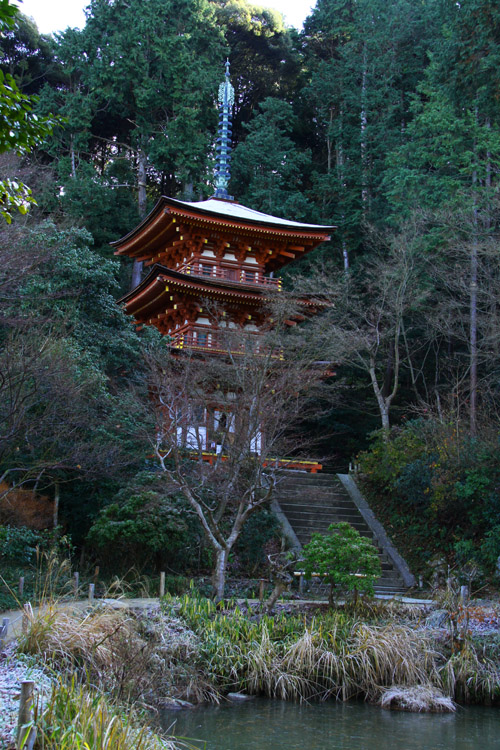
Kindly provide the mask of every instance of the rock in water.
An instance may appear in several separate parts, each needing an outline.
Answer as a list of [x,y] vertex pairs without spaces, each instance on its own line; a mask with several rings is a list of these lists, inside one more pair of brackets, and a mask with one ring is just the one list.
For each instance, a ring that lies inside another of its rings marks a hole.
[[253,696],[239,692],[235,692],[237,693],[229,693],[227,696],[228,699],[235,702],[242,702],[246,701],[251,700],[255,697]]
[[188,709],[194,708],[194,704],[187,701],[175,698],[161,698],[158,702],[159,707],[163,709],[173,710],[177,710]]
[[414,687],[396,686],[392,686],[383,693],[380,700],[380,705],[384,708],[396,710],[403,710],[413,712],[455,712],[456,706],[450,697],[444,695],[436,687],[423,685]]

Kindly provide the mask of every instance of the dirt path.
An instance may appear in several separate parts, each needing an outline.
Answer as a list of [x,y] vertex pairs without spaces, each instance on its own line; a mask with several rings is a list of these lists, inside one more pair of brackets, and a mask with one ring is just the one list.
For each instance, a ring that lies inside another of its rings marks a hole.
[[[148,609],[160,607],[158,598],[124,598],[120,599],[94,599],[94,605],[105,604],[115,609]],[[3,618],[9,618],[9,625],[5,643],[15,639],[22,633],[22,610],[10,610],[0,614],[0,625]],[[87,598],[80,600],[62,600],[57,603],[58,608],[63,610],[83,612],[90,606]],[[434,604],[431,599],[413,599],[408,597],[398,596],[397,600],[403,603],[427,606]],[[287,600],[287,605],[300,607],[310,605],[327,605],[327,603],[314,600],[292,600]],[[377,595],[375,599],[392,599],[386,595]],[[256,603],[258,600],[241,600],[241,602]],[[34,607],[35,614],[40,611],[40,607]]]
[[[115,609],[147,609],[159,607],[159,598],[137,598],[135,599],[98,599],[94,600],[94,606],[98,604],[105,604]],[[5,618],[9,618],[9,625],[7,635],[3,642],[7,643],[15,639],[22,633],[22,624],[23,610],[10,610],[0,614],[0,623]],[[70,600],[57,602],[58,609],[62,610],[84,612],[89,606],[89,602],[87,598],[79,601]],[[45,606],[32,608],[35,614],[42,610],[46,609],[48,605],[43,605]]]

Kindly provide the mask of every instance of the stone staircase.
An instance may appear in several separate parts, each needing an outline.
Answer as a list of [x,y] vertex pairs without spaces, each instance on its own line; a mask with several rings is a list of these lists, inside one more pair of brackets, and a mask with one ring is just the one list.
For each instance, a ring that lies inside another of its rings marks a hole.
[[276,486],[274,508],[293,546],[301,546],[308,542],[313,532],[325,533],[330,524],[346,521],[363,535],[371,539],[378,549],[382,567],[382,575],[374,587],[377,594],[393,595],[402,593],[416,583],[406,564],[388,538],[384,530],[360,493],[352,477],[348,475],[320,474],[309,474],[301,472],[283,471]]

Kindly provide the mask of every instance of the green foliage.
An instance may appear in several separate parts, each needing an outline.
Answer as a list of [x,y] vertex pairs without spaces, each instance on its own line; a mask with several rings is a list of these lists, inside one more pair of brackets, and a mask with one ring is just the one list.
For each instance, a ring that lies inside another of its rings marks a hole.
[[100,691],[93,691],[79,684],[74,677],[68,684],[60,679],[53,687],[50,695],[38,717],[36,723],[42,745],[45,750],[67,750],[78,747],[99,747],[106,750],[178,750],[186,745],[162,738],[152,732],[149,728],[130,708],[126,709],[115,705]]
[[362,592],[373,595],[373,587],[375,580],[381,575],[381,566],[377,551],[372,542],[358,533],[350,524],[343,522],[330,525],[326,534],[313,533],[310,541],[303,548],[303,565],[306,579],[310,579],[313,573],[319,574],[325,582],[330,583],[330,603],[332,598],[333,587],[338,586],[341,590],[351,592]]
[[312,190],[323,223],[332,222],[339,226],[334,243],[351,258],[360,251],[370,252],[370,226],[383,228],[389,209],[382,183],[385,175],[387,153],[407,141],[406,129],[412,118],[411,99],[428,63],[428,52],[439,32],[438,4],[398,0],[388,3],[383,0],[360,0],[354,3],[343,0],[319,0],[304,26],[305,55],[310,71],[307,83],[303,89],[302,116],[311,118],[315,123],[309,134],[313,144],[314,177]]
[[370,450],[360,455],[361,481],[370,502],[393,533],[397,543],[417,568],[423,569],[426,561],[434,555],[448,555],[451,561],[459,565],[474,559],[490,574],[494,569],[500,549],[496,530],[500,521],[500,508],[499,495],[500,472],[497,459],[497,443],[487,436],[473,439],[462,429],[457,429],[456,425],[429,418],[407,422],[403,427],[394,429],[387,438],[379,434],[375,437]]
[[118,492],[113,502],[103,509],[88,533],[88,541],[99,550],[100,558],[123,564],[133,559],[136,565],[147,564],[156,559],[175,564],[176,559],[191,542],[189,524],[186,520],[186,504],[174,496],[163,495],[146,487],[126,487]]
[[[119,203],[132,205],[137,199],[137,161],[140,155],[146,161],[151,198],[162,189],[173,195],[189,188],[206,192],[211,143],[216,127],[217,117],[213,102],[220,76],[225,45],[213,4],[203,0],[186,3],[182,0],[152,0],[146,4],[137,0],[116,2],[93,0],[89,6],[86,26],[81,31],[69,30],[59,36],[55,46],[55,55],[66,75],[64,83],[44,90],[41,95],[41,112],[56,108],[69,120],[66,130],[56,135],[48,149],[68,193],[60,203],[72,216],[80,215],[85,224],[97,234],[108,234],[107,241],[130,229],[131,211],[125,227],[123,213],[111,207],[117,194]],[[113,166],[123,173],[118,180],[113,173]],[[96,180],[96,192],[92,195],[92,179]],[[126,163],[129,170],[119,170],[121,163]]]
[[[52,132],[57,120],[49,117],[40,118],[33,111],[33,99],[20,92],[14,79],[10,74],[5,74],[0,68],[0,153],[13,150],[20,155],[25,155],[36,146]],[[31,194],[30,188],[18,181],[5,179],[0,182],[0,214],[8,224],[12,222],[13,211],[18,210],[22,215],[27,212],[31,204],[36,203]]]
[[17,7],[10,4],[10,0],[1,0],[0,5],[0,34],[14,27],[17,14],[19,12]]
[[284,101],[268,98],[260,104],[260,111],[246,127],[248,134],[243,142],[234,151],[232,188],[244,203],[270,214],[277,214],[286,218],[301,220],[306,217],[311,208],[304,194],[305,175],[310,161],[310,152],[299,149],[291,137],[296,121],[291,105]]
[[92,237],[86,230],[77,228],[59,229],[51,222],[45,222],[30,230],[25,230],[17,241],[19,250],[36,260],[32,272],[22,277],[14,303],[5,307],[4,317],[16,314],[19,323],[40,326],[49,321],[53,331],[64,336],[81,361],[81,368],[108,375],[126,371],[140,360],[140,353],[144,339],[150,342],[160,339],[150,329],[140,338],[116,302],[116,297],[119,292],[119,261],[105,260],[91,248]]
[[0,557],[4,563],[14,563],[21,565],[33,562],[37,549],[42,549],[46,540],[46,536],[41,532],[24,527],[0,526]]
[[267,509],[263,509],[249,518],[243,529],[237,542],[234,551],[237,557],[238,565],[242,568],[244,572],[250,575],[254,574],[257,568],[266,562],[266,547],[272,540],[279,539],[280,533],[280,526],[274,513]]
[[[62,121],[53,116],[40,117],[32,111],[36,100],[21,93],[13,76],[0,68],[0,154],[9,151],[14,151],[20,155],[25,155],[52,133],[54,126]],[[29,188],[22,183],[9,179],[0,181],[0,214],[7,223],[11,223],[13,213],[16,209],[23,214],[27,212],[31,204],[35,203]],[[14,28],[18,9],[6,0],[2,0],[0,8],[0,37],[5,31]]]
[[166,597],[164,604],[167,615],[183,619],[198,637],[201,671],[224,691],[238,689],[285,700],[303,700],[309,697],[324,698],[335,696],[343,701],[356,696],[376,700],[384,686],[430,684],[440,687],[446,686],[451,696],[465,695],[465,701],[490,700],[499,693],[498,668],[490,653],[478,652],[471,645],[448,658],[442,643],[431,643],[420,629],[416,630],[402,624],[400,611],[394,618],[382,610],[377,620],[376,612],[368,610],[362,620],[348,615],[345,611],[331,610],[309,618],[289,612],[282,612],[274,617],[259,615],[254,611],[245,612],[231,600],[216,605],[212,601],[195,597],[191,594],[178,599]]

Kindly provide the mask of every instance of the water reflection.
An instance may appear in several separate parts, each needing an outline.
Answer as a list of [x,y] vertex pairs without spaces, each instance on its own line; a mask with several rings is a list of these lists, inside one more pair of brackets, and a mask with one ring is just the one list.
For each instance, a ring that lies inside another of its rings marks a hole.
[[243,704],[229,704],[218,707],[202,707],[180,712],[163,711],[162,724],[165,729],[171,727],[175,734],[199,740],[199,747],[208,750],[357,750],[451,750],[500,750],[500,711],[494,708],[474,707],[459,709],[455,715],[422,714],[388,711],[361,703],[342,703],[328,702],[320,704],[301,705],[263,699],[257,699]]

